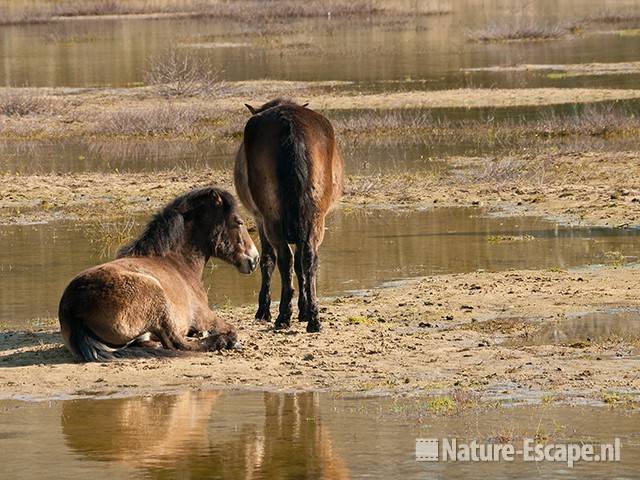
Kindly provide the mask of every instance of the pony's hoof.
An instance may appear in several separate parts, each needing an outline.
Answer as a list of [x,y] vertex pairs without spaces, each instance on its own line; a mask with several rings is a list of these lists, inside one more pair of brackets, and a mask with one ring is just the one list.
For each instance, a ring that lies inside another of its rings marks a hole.
[[314,320],[316,321],[308,321],[306,331],[309,333],[317,333],[321,331],[321,324],[319,320]]
[[271,322],[272,316],[271,318],[271,313],[268,311],[264,312],[260,311],[258,311],[255,316],[255,320],[259,322]]
[[237,334],[234,332],[230,332],[225,334],[213,334],[208,337],[204,340],[206,342],[207,346],[210,351],[216,351],[226,349],[233,349],[238,344],[237,339]]
[[290,328],[291,324],[290,319],[286,319],[282,318],[279,316],[274,324],[274,330],[285,330]]

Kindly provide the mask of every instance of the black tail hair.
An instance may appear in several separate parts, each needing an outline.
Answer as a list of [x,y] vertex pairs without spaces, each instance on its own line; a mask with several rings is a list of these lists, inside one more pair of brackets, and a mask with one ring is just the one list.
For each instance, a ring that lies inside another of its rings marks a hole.
[[283,127],[278,151],[277,172],[280,207],[282,218],[282,225],[287,243],[298,244],[305,241],[309,234],[310,221],[313,210],[313,203],[309,189],[310,177],[310,164],[302,127],[294,116],[294,111],[284,108],[276,110]]
[[159,348],[132,346],[115,347],[108,345],[102,341],[85,326],[82,321],[77,321],[72,324],[72,329],[69,341],[69,346],[73,354],[79,359],[86,362],[102,362],[122,359],[168,357],[175,357],[185,355],[185,352],[170,350]]

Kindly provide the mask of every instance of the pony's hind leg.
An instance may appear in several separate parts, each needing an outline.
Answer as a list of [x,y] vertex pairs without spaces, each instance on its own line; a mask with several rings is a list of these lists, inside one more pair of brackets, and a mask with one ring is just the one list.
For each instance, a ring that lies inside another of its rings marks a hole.
[[260,260],[262,283],[258,301],[258,309],[255,316],[256,320],[269,322],[271,319],[270,307],[271,303],[271,296],[270,291],[272,274],[275,267],[276,255],[273,247],[265,234],[263,225],[259,225],[259,232],[262,250]]
[[303,274],[305,278],[305,283],[307,303],[305,317],[307,321],[307,332],[313,333],[321,331],[321,326],[319,318],[319,311],[317,301],[316,289],[318,261],[317,249],[311,242],[307,242],[303,244],[302,261]]
[[298,304],[298,318],[300,322],[308,321],[307,316],[307,294],[305,282],[305,277],[303,273],[302,262],[302,246],[300,243],[296,248],[294,261],[296,276],[298,280],[299,291]]
[[292,300],[294,292],[292,283],[293,257],[290,246],[285,242],[281,242],[277,248],[277,256],[278,268],[280,272],[282,288],[279,309],[279,314],[274,325],[274,329],[284,329],[290,327],[292,312]]
[[317,282],[318,258],[318,250],[324,238],[324,217],[312,227],[310,238],[300,245],[301,254],[302,274],[305,279],[304,281],[306,293],[306,310],[305,317],[307,321],[307,332],[319,332],[321,328],[316,290]]

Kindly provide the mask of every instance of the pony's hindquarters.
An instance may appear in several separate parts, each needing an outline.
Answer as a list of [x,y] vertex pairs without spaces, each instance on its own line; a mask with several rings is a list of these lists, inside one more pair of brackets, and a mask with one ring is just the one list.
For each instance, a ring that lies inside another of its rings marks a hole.
[[119,351],[148,331],[153,319],[157,319],[162,313],[164,302],[160,286],[127,272],[120,272],[109,263],[83,272],[71,281],[62,295],[59,306],[59,321],[62,335],[65,345],[76,358],[86,361],[102,361],[124,356]]

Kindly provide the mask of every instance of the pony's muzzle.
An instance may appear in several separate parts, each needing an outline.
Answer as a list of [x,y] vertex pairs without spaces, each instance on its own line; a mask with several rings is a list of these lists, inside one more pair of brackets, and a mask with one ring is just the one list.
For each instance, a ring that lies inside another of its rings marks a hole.
[[256,270],[259,263],[260,256],[258,250],[253,245],[241,261],[238,267],[239,271],[245,274],[249,274]]

